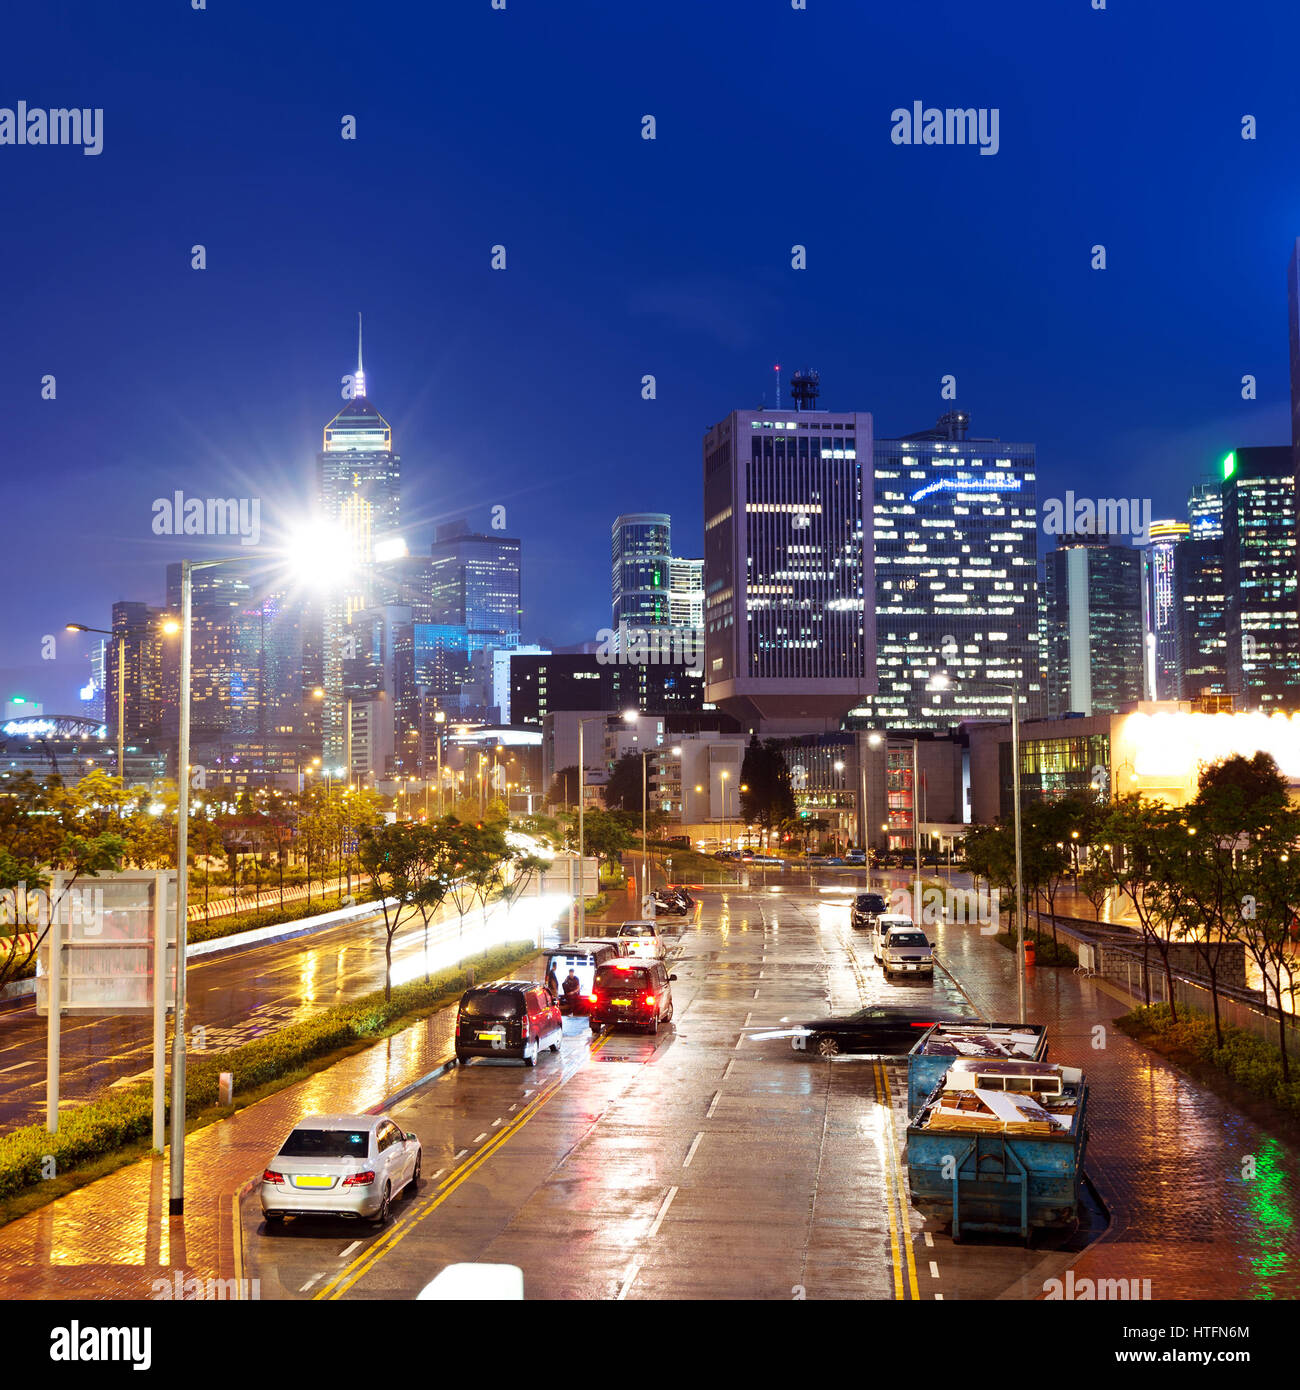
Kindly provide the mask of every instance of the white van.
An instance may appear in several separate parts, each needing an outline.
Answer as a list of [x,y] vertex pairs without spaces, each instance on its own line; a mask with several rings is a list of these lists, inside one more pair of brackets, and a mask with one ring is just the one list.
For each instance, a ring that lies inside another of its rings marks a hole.
[[876,918],[872,935],[874,960],[878,963],[882,961],[884,943],[891,929],[900,928],[915,930],[915,925],[910,917],[905,914],[883,913]]

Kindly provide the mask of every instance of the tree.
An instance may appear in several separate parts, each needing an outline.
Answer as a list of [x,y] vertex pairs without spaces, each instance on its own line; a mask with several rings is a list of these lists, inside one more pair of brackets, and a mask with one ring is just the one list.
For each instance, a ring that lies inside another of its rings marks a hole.
[[569,806],[578,804],[578,770],[576,765],[558,770],[553,777],[545,799],[546,806]]
[[604,790],[604,798],[606,807],[640,815],[643,807],[643,786],[642,757],[634,753],[625,753],[615,762]]
[[584,815],[584,852],[593,853],[611,867],[620,860],[621,854],[633,846],[637,838],[630,822],[619,813],[592,809]]
[[789,770],[779,742],[773,738],[760,743],[756,735],[752,735],[743,760],[740,775],[740,811],[746,825],[759,825],[764,833],[764,845],[769,842],[771,832],[796,815],[796,807]]
[[385,929],[385,1000],[391,999],[392,946],[400,926],[417,912],[417,896],[424,882],[424,864],[421,846],[409,823],[365,826],[362,831],[358,847],[359,862],[380,903]]
[[413,897],[414,905],[421,919],[423,930],[423,950],[426,984],[430,979],[429,960],[429,928],[432,920],[443,905],[453,885],[458,841],[445,824],[433,825],[409,823],[412,827],[411,843],[418,862],[419,882]]

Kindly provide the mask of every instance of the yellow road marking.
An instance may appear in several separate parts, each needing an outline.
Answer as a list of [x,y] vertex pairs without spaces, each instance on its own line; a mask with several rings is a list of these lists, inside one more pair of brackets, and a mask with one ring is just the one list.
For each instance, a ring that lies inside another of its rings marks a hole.
[[877,1088],[886,1110],[888,1133],[888,1165],[891,1190],[890,1199],[892,1204],[896,1193],[900,1215],[900,1245],[905,1254],[909,1287],[912,1299],[919,1299],[915,1259],[909,1221],[909,1205],[906,1195],[906,1186],[898,1160],[892,1097],[883,1063],[878,1062]]
[[[894,1278],[894,1297],[901,1302],[904,1298],[904,1289],[893,1190],[893,1177],[887,1152],[884,1168],[891,1253]],[[882,1064],[877,1060],[873,1065],[873,1070],[877,1101],[882,1104],[882,1083],[881,1076]],[[883,1147],[887,1148],[892,1141],[887,1134],[883,1139]]]
[[[312,1300],[337,1299],[357,1282],[386,1254],[439,1206],[520,1129],[553,1097],[570,1077],[561,1076],[535,1096],[508,1125],[503,1127],[493,1139],[474,1155],[468,1158],[441,1183],[438,1193],[418,1209],[397,1223],[314,1295]],[[589,1047],[593,1055],[604,1047],[611,1035],[607,1033]]]

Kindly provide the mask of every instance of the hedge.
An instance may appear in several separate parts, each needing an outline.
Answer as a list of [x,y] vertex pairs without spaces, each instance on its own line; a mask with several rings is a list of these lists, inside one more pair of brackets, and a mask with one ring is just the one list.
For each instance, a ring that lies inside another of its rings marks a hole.
[[[340,909],[343,905],[343,897],[337,896],[330,899],[315,898],[311,903],[302,902],[287,904],[282,908],[277,904],[265,906],[260,912],[251,910],[212,920],[205,924],[201,919],[191,919],[187,925],[187,940],[192,943],[215,939],[266,926],[290,923]],[[367,884],[353,893],[353,904],[358,905],[377,900],[373,888]]]
[[[479,979],[490,978],[536,953],[532,941],[500,945],[467,964],[434,973],[430,980],[396,986],[387,1002],[380,990],[224,1052],[191,1059],[187,1065],[187,1117],[217,1105],[219,1073],[232,1072],[236,1096],[250,1092],[332,1052],[377,1033],[403,1016],[430,1013],[467,988],[467,969],[474,968]],[[0,1135],[0,1201],[31,1188],[43,1180],[42,1166],[48,1156],[54,1159],[58,1176],[152,1134],[152,1087],[147,1081],[60,1115],[58,1134],[50,1135],[42,1125],[30,1125]]]
[[1223,1025],[1223,1047],[1217,1046],[1212,1018],[1199,1012],[1180,1009],[1177,1022],[1173,1021],[1167,1003],[1137,1007],[1118,1021],[1123,1030],[1139,1040],[1149,1040],[1191,1055],[1196,1060],[1214,1067],[1245,1090],[1274,1104],[1292,1116],[1300,1116],[1300,1057],[1288,1053],[1291,1075],[1290,1081],[1283,1080],[1280,1051],[1277,1046],[1254,1034],[1231,1025]]

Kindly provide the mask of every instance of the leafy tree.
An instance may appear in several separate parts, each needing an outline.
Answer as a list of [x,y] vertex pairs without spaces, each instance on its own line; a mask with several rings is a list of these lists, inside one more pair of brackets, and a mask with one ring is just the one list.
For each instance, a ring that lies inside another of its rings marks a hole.
[[578,799],[578,769],[575,765],[558,770],[554,775],[545,799],[546,806],[576,806]]
[[639,816],[643,807],[642,757],[634,753],[625,753],[615,762],[604,790],[605,805],[608,809],[634,812]]
[[370,825],[363,828],[358,848],[359,861],[380,903],[385,929],[385,1000],[391,998],[391,974],[393,941],[401,925],[417,913],[417,897],[425,881],[425,865],[421,845],[410,823]]

